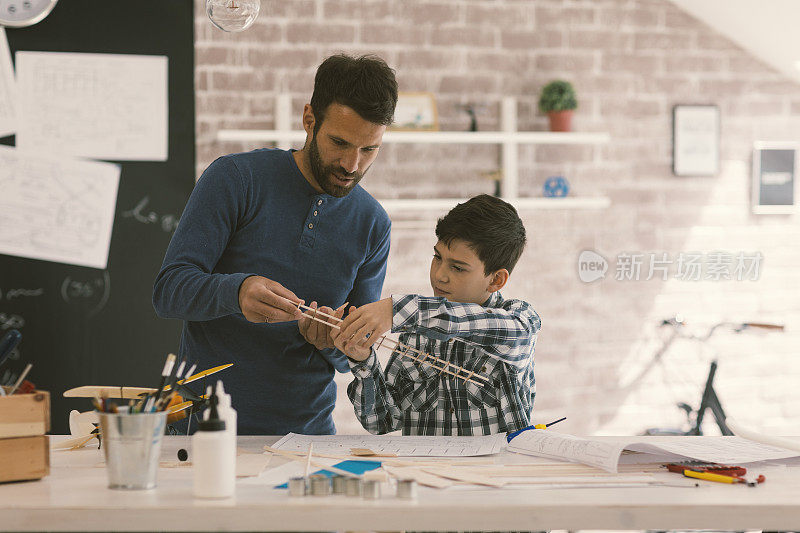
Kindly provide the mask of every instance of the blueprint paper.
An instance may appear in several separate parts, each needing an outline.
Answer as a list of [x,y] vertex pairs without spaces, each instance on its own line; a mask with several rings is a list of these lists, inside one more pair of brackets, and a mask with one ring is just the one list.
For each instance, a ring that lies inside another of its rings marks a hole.
[[1,25],[0,27],[0,137],[12,135],[16,132],[17,121],[18,117],[18,102],[16,90],[16,85],[12,61],[5,30]]
[[349,455],[351,448],[367,448],[378,454],[394,454],[400,457],[460,457],[488,455],[500,452],[504,448],[506,441],[505,435],[475,436],[401,436],[379,435],[304,435],[290,433],[273,446],[277,449],[307,453],[310,444],[313,443],[313,453],[318,454]]
[[11,147],[0,146],[0,249],[0,253],[16,256],[106,269],[120,173],[119,166],[109,163],[50,157],[23,153]]
[[19,51],[16,55],[16,72],[20,113],[16,143],[18,148],[45,153],[53,153],[97,159],[126,161],[131,160],[165,161],[167,157],[168,114],[167,57],[117,54],[92,54]]

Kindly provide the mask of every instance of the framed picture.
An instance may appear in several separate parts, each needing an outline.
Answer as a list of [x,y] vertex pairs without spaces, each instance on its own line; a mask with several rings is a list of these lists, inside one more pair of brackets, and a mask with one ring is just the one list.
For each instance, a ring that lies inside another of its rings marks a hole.
[[765,143],[761,142],[754,145],[753,158],[752,201],[753,214],[786,214],[795,212],[796,186],[796,180],[798,164],[798,150],[800,144],[791,142],[779,143],[773,142]]
[[673,173],[678,176],[713,176],[719,173],[719,155],[720,119],[719,108],[715,105],[676,105],[673,109]]
[[395,111],[394,122],[390,129],[395,130],[423,130],[434,131],[439,129],[438,117],[435,98],[432,92],[400,92],[398,96],[398,100]]

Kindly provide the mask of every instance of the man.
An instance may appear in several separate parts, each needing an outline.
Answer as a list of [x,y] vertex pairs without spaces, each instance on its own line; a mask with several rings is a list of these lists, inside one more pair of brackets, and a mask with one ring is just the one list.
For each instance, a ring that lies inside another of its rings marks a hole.
[[303,125],[307,135],[302,151],[262,150],[220,157],[206,169],[192,192],[154,285],[153,303],[159,317],[184,319],[180,352],[203,368],[229,362],[236,363],[221,376],[238,412],[239,434],[330,434],[335,432],[331,415],[337,394],[333,370],[348,371],[347,358],[334,348],[328,327],[303,317],[296,304],[303,303],[341,317],[346,302],[358,306],[379,299],[385,274],[390,238],[390,220],[379,204],[358,184],[376,158],[386,126],[391,123],[397,99],[397,85],[393,71],[379,58],[338,55],[327,58],[318,68],[312,98],[303,111]]

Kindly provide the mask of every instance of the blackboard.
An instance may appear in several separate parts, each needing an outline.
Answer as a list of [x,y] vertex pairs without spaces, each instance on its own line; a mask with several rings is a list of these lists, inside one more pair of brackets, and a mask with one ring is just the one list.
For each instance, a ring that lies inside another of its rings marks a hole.
[[[64,390],[84,384],[156,386],[166,353],[178,351],[181,321],[158,319],[151,304],[152,286],[174,228],[195,182],[195,140],[193,0],[107,2],[99,0],[61,0],[46,20],[28,28],[6,30],[11,51],[41,51],[156,55],[168,56],[169,111],[168,160],[160,162],[115,162],[122,166],[107,270],[0,255],[0,335],[13,326],[23,333],[18,360],[11,362],[17,372],[28,362],[34,365],[29,378],[39,387],[52,393],[52,434],[68,433],[68,414],[70,409],[90,410],[90,400],[61,398]],[[0,139],[0,143],[14,145],[14,137]]]

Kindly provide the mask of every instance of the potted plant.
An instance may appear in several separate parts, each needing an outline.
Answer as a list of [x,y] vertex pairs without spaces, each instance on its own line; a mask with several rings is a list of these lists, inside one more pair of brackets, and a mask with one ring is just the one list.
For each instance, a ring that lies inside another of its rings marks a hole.
[[573,86],[569,82],[561,80],[554,80],[543,87],[538,105],[541,112],[547,113],[550,121],[550,130],[556,132],[567,132],[571,130],[571,122],[573,110],[577,108],[577,102],[575,92]]

